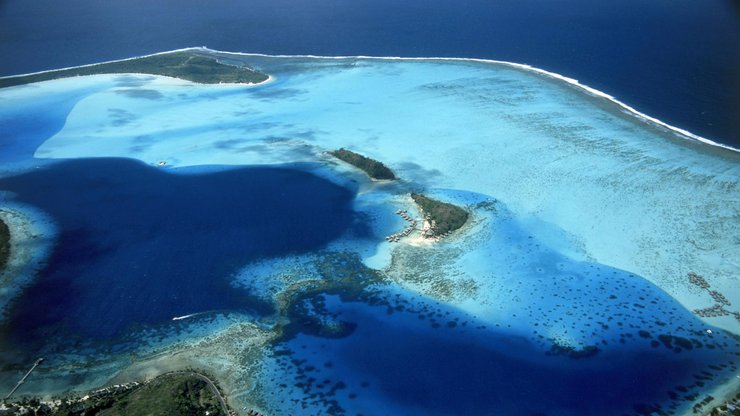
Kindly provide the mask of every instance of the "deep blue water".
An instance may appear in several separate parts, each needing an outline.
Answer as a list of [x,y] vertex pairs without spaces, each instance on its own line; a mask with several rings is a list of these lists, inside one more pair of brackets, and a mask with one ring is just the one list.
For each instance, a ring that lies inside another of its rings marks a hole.
[[[480,415],[647,415],[659,410],[672,414],[690,401],[686,397],[700,394],[696,387],[711,385],[718,375],[728,378],[735,370],[735,341],[721,334],[711,339],[698,331],[689,336],[694,348],[667,348],[658,341],[658,333],[642,336],[636,335],[625,343],[601,345],[597,354],[579,358],[549,353],[523,337],[481,324],[476,318],[432,302],[423,303],[411,296],[403,295],[390,307],[349,301],[324,295],[307,300],[323,308],[330,319],[351,323],[354,329],[343,338],[330,338],[301,334],[276,347],[276,372],[271,376],[284,385],[279,393],[281,401],[294,404],[281,410],[287,415],[306,404],[310,414],[319,414],[319,409],[328,414]],[[690,326],[694,318],[687,314],[679,324]]]
[[230,276],[247,263],[259,258],[317,250],[352,226],[354,192],[300,170],[264,167],[179,169],[174,173],[127,159],[101,158],[59,162],[18,176],[0,179],[0,188],[17,193],[16,201],[30,204],[49,214],[58,226],[60,233],[48,264],[11,310],[9,325],[10,337],[21,344],[48,342],[48,336],[76,336],[104,341],[121,335],[132,326],[168,322],[175,316],[217,310],[255,311],[260,305],[251,303],[247,293],[230,287]]
[[602,0],[535,0],[395,1],[299,0],[151,1],[42,0],[33,2],[14,0],[0,3],[0,76],[88,63],[190,46],[206,46],[221,50],[280,54],[439,56],[489,58],[526,63],[574,77],[673,125],[736,147],[740,146],[740,31],[738,2],[734,0]]

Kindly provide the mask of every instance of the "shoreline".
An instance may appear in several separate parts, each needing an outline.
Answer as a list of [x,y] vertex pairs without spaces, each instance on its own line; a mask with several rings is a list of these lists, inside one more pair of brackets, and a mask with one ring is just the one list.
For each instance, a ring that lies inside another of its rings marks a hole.
[[[254,86],[269,83],[274,80],[274,77],[246,67],[222,63],[216,57],[211,57],[216,63],[222,66],[230,66],[235,68],[246,69],[267,76],[265,80],[257,82],[199,82],[176,76],[147,72],[132,72],[122,71],[104,72],[85,74],[78,74],[66,75],[62,74],[58,77],[36,81],[26,82],[22,82],[18,84],[5,86],[0,88],[7,88],[54,80],[79,77],[83,76],[106,75],[135,75],[156,76],[188,82],[198,85],[217,85],[240,86]],[[137,61],[160,56],[188,53],[204,58],[204,55],[195,55],[200,51],[210,55],[214,55],[210,50],[203,48],[186,48],[169,51],[165,51],[152,54],[133,57],[122,59],[68,67],[39,71],[23,74],[18,74],[6,76],[0,76],[0,81],[11,80],[28,77],[85,69],[92,69],[109,65]]]
[[[47,369],[35,375],[34,380],[27,382],[23,390],[14,395],[14,402],[23,398],[38,398],[43,401],[49,401],[57,397],[80,397],[118,385],[143,384],[169,373],[197,370],[207,372],[221,388],[227,403],[238,414],[244,414],[241,410],[245,405],[256,410],[260,398],[249,394],[259,377],[259,368],[266,347],[280,334],[273,329],[265,329],[253,322],[245,320],[236,320],[210,333],[199,335],[192,339],[175,341],[170,343],[121,354],[113,354],[106,360],[107,364],[91,364],[84,363],[71,371],[89,371],[87,380],[83,383],[55,384],[48,382],[55,377]],[[62,367],[58,371],[65,372],[71,369]],[[234,363],[239,363],[239,368],[235,370]],[[244,340],[234,343],[235,339]]]
[[[275,80],[274,76],[267,74],[268,78],[264,81],[256,83],[245,83],[223,82],[215,83],[211,84],[192,81],[181,78],[171,76],[146,73],[127,72],[125,73],[104,73],[88,75],[78,75],[53,79],[45,81],[38,81],[41,82],[49,82],[64,79],[71,79],[81,77],[109,76],[114,75],[127,75],[142,76],[159,77],[177,81],[187,82],[196,85],[202,85],[207,86],[216,85],[221,86],[244,87],[260,86],[271,83]],[[13,76],[15,77],[26,76],[24,75]],[[30,84],[21,84],[25,86]],[[72,70],[76,68],[68,68]],[[1,76],[0,79],[4,79]]]
[[[260,369],[267,346],[280,336],[280,330],[263,328],[255,322],[245,320],[232,322],[214,332],[193,339],[164,346],[138,356],[113,374],[101,387],[117,384],[147,381],[171,372],[188,371],[188,368],[195,368],[208,372],[221,387],[228,405],[238,414],[245,414],[244,407],[260,411],[260,397],[251,394],[260,379]],[[238,369],[234,369],[234,363],[239,363]],[[235,338],[243,341],[234,342]]]
[[[35,397],[29,402],[27,397],[20,401],[14,400],[7,401],[0,405],[0,411],[5,410],[13,413],[14,408],[22,414],[33,414],[40,411],[44,414],[58,414],[55,412],[62,412],[66,414],[71,411],[75,414],[105,412],[113,407],[127,407],[132,399],[139,407],[142,399],[135,399],[137,392],[144,392],[152,386],[163,385],[171,387],[173,379],[184,377],[201,381],[207,384],[205,388],[209,390],[221,411],[223,415],[231,415],[233,411],[226,401],[219,382],[212,380],[213,376],[195,368],[187,368],[189,369],[166,372],[152,378],[111,385],[83,392],[65,394],[61,396],[46,398]],[[195,406],[194,399],[190,398],[190,404]],[[42,412],[45,407],[47,412]],[[174,405],[169,403],[170,408]],[[171,400],[172,396],[166,398]]]
[[[129,75],[140,76],[159,77],[176,81],[187,82],[196,85],[203,85],[207,86],[216,85],[221,86],[244,87],[260,86],[271,83],[275,80],[274,76],[267,74],[268,78],[264,81],[256,83],[244,83],[222,82],[210,84],[191,81],[181,78],[171,76],[146,73],[128,72],[124,73],[104,73],[88,75],[77,75],[57,78],[52,80],[40,81],[38,82],[49,82],[64,79],[71,79],[81,77],[111,76],[114,75]],[[30,84],[21,84],[25,86]],[[20,75],[17,77],[24,76],[26,75]],[[76,68],[68,68],[72,70]],[[9,89],[13,87],[5,87]],[[4,77],[0,77],[1,80]]]
[[[674,126],[641,112],[628,104],[607,93],[584,84],[573,78],[527,64],[498,60],[478,58],[450,57],[412,57],[356,55],[352,56],[325,56],[305,54],[291,55],[235,52],[215,50],[204,46],[183,48],[120,59],[88,64],[0,77],[0,80],[42,74],[51,72],[91,67],[103,64],[115,63],[179,52],[198,51],[250,57],[287,58],[328,59],[340,60],[345,59],[355,59],[405,61],[433,61],[470,62],[502,65],[558,80],[577,88],[588,95],[604,99],[618,106],[621,110],[654,127],[661,127],[672,131],[685,139],[728,150],[733,152],[740,153],[740,149],[700,136],[680,127]],[[262,82],[253,84],[236,84],[239,85],[261,85],[269,82],[274,78],[268,74],[268,79]],[[226,84],[213,84],[217,85],[228,85]]]

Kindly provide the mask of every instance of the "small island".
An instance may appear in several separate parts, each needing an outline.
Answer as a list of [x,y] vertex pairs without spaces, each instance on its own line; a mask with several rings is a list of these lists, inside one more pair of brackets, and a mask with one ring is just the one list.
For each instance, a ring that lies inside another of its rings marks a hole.
[[[399,209],[395,212],[409,223],[402,231],[389,235],[385,239],[390,242],[397,242],[406,237],[416,230],[420,230],[422,237],[437,240],[447,236],[454,231],[461,228],[468,221],[469,213],[460,207],[433,199],[419,193],[411,193],[411,197],[419,208],[423,215],[423,226],[419,229],[419,221],[411,217],[406,210]],[[370,177],[377,180],[393,180],[397,179],[394,173],[381,162],[343,148],[338,149],[327,153],[362,170]]]
[[266,81],[270,76],[251,68],[222,63],[217,58],[193,51],[182,51],[158,54],[144,57],[58,70],[32,74],[0,78],[0,88],[70,77],[103,74],[118,74],[131,73],[156,75],[172,77],[205,84],[234,83],[254,84]]
[[0,218],[0,272],[4,269],[8,261],[10,254],[10,231],[8,225]]
[[382,163],[351,151],[341,148],[341,149],[328,152],[333,156],[362,170],[373,179],[380,180],[395,180],[396,178],[392,171]]
[[468,212],[461,208],[451,204],[438,201],[418,193],[411,193],[412,198],[421,210],[428,225],[423,232],[424,237],[430,238],[437,237],[443,237],[460,228],[465,224],[469,216]]

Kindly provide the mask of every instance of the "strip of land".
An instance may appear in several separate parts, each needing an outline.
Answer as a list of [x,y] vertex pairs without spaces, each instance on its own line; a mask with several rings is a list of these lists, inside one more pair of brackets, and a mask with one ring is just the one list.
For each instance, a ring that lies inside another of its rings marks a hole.
[[396,178],[393,172],[386,166],[382,163],[346,149],[342,148],[341,149],[328,152],[333,156],[362,170],[369,176],[374,179],[381,180],[395,180]]
[[182,371],[162,375],[144,383],[133,383],[117,385],[94,391],[82,397],[58,399],[48,402],[26,398],[19,402],[5,404],[7,409],[13,414],[44,414],[64,416],[89,415],[113,416],[122,415],[194,415],[225,416],[234,413],[229,408],[217,385],[209,377],[194,371]]
[[0,78],[0,88],[70,77],[103,74],[115,74],[134,73],[167,76],[204,84],[235,83],[253,84],[263,82],[269,79],[268,75],[248,67],[225,64],[219,61],[214,57],[205,55],[196,51],[180,51],[99,64],[4,78]]

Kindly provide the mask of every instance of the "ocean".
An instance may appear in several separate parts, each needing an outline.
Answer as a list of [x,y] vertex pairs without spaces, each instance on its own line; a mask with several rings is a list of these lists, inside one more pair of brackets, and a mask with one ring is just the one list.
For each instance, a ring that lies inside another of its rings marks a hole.
[[287,168],[235,168],[217,167],[180,169],[175,172],[126,159],[97,158],[76,160],[45,166],[19,176],[0,179],[0,188],[15,195],[14,201],[39,208],[52,217],[58,229],[53,255],[36,278],[38,282],[17,298],[1,332],[7,347],[15,351],[13,362],[38,354],[53,344],[64,345],[81,340],[93,340],[98,346],[117,342],[133,328],[164,323],[188,314],[228,311],[259,315],[272,312],[270,305],[257,301],[247,292],[232,289],[231,280],[242,265],[265,258],[319,250],[353,224],[353,191],[299,170]]
[[[236,405],[271,414],[517,415],[670,414],[686,412],[724,385],[737,388],[738,323],[731,314],[740,297],[737,284],[738,152],[695,141],[635,116],[612,102],[559,79],[510,65],[466,60],[332,59],[238,55],[201,51],[263,70],[275,77],[265,85],[198,85],[175,79],[141,75],[79,77],[0,90],[0,215],[18,215],[33,223],[18,250],[39,252],[40,259],[0,288],[0,388],[9,390],[37,357],[47,358],[22,387],[21,394],[51,395],[146,378],[165,371],[193,367],[213,372]],[[604,1],[451,2],[229,1],[220,2],[67,2],[1,2],[0,11],[1,75],[41,70],[200,45],[219,50],[273,54],[459,56],[525,63],[574,78],[665,122],[738,148],[736,71],[739,52],[735,2]],[[408,196],[412,190],[466,208],[472,217],[463,229],[435,244],[413,236],[398,245],[383,240],[408,224],[394,212],[404,208],[414,219],[422,216]],[[393,183],[376,182],[325,153],[342,146],[386,163],[402,179]],[[727,317],[702,321],[690,310],[713,306],[713,296],[688,281],[688,272],[704,275],[711,290],[728,296]]]
[[667,123],[730,146],[740,147],[740,29],[737,0],[656,0],[608,0],[596,2],[585,0],[557,0],[495,1],[479,0],[393,1],[302,0],[254,1],[228,0],[215,3],[195,1],[110,1],[76,0],[61,2],[45,0],[35,2],[3,1],[0,8],[0,75],[9,75],[123,58],[185,47],[204,46],[218,50],[275,54],[356,55],[421,57],[443,56],[493,59],[525,63],[577,79]]

